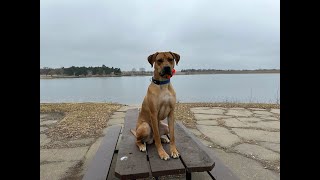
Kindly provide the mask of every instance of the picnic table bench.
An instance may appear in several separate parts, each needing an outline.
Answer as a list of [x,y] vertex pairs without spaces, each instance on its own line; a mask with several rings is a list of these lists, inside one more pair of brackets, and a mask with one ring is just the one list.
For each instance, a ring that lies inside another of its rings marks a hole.
[[[120,179],[131,179],[150,178],[154,177],[156,179],[161,176],[169,175],[186,174],[186,179],[189,180],[192,172],[207,172],[212,179],[235,180],[240,179],[234,175],[230,169],[223,164],[208,147],[205,146],[200,142],[196,138],[181,122],[175,122],[175,136],[177,149],[181,156],[177,159],[170,158],[170,159],[166,161],[159,158],[156,148],[154,144],[147,145],[147,152],[140,152],[135,143],[135,138],[130,131],[130,129],[135,129],[137,118],[139,113],[138,109],[129,109],[126,114],[123,129],[121,125],[116,125],[110,126],[101,144],[87,170],[82,180],[102,180],[119,178]],[[170,145],[168,144],[162,144],[167,153],[169,153]],[[111,166],[116,168],[110,168]]]

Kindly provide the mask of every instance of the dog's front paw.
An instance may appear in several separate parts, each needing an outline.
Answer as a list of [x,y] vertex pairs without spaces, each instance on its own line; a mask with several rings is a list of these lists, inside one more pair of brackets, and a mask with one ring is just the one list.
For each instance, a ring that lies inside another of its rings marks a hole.
[[176,149],[176,148],[172,149],[171,150],[171,157],[175,158],[179,158],[179,154],[177,150]]
[[158,153],[161,159],[165,160],[169,160],[170,158],[168,154],[163,150]]
[[139,150],[143,152],[147,151],[146,150],[146,145],[145,144],[141,144],[140,146],[139,144]]

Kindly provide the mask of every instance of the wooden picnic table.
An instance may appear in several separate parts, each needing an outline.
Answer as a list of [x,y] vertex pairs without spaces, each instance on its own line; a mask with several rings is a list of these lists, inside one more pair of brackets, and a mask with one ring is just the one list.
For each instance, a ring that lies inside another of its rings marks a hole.
[[[160,159],[154,144],[148,145],[146,152],[140,152],[135,143],[135,138],[129,129],[135,129],[137,118],[139,113],[138,109],[129,109],[126,114],[123,128],[119,125],[111,126],[107,132],[96,154],[83,178],[84,180],[113,179],[116,177],[120,179],[129,179],[150,178],[152,177],[157,178],[161,176],[182,174],[186,174],[186,179],[189,180],[192,172],[208,172],[208,173],[212,179],[216,179],[233,180],[238,179],[211,151],[195,138],[193,134],[189,132],[185,126],[180,122],[175,122],[175,136],[177,149],[181,156],[177,159],[170,158],[170,159],[166,161]],[[167,153],[169,153],[170,145],[168,144],[162,144]],[[113,170],[111,166],[116,166]]]

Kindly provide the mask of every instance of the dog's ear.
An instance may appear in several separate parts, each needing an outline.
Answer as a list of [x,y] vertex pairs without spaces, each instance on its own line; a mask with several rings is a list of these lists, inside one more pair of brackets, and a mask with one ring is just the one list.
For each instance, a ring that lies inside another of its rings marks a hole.
[[148,57],[148,61],[151,65],[152,68],[153,66],[153,64],[155,61],[156,56],[160,53],[157,52],[149,56]]
[[180,59],[180,55],[176,53],[170,52],[169,52],[174,58],[176,62],[176,64],[177,66]]

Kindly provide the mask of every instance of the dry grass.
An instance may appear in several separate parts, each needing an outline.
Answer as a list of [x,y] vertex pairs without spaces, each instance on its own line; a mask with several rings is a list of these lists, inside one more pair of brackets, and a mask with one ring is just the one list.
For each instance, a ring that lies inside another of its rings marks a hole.
[[62,113],[66,116],[54,126],[48,130],[47,135],[51,138],[55,140],[68,139],[77,139],[81,138],[94,137],[100,135],[102,131],[106,126],[108,119],[111,114],[123,105],[118,104],[104,103],[51,103],[49,104],[40,104],[40,112],[43,113],[57,112]]

